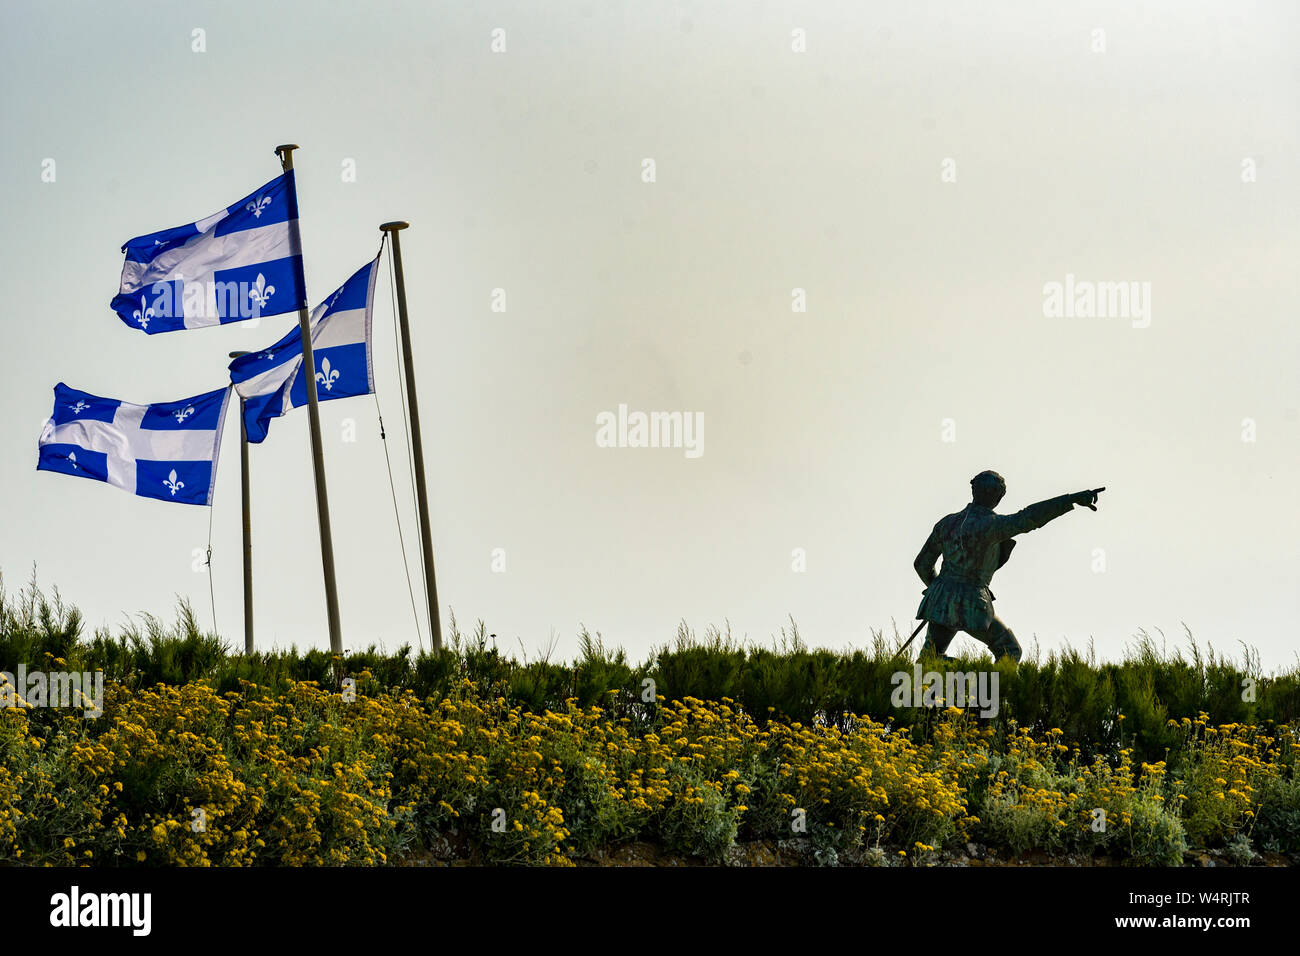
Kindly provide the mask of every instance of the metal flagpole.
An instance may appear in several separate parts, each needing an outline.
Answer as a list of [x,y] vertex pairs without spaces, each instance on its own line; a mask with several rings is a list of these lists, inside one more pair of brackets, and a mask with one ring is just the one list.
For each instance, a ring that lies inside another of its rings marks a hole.
[[[325,477],[314,360],[311,341],[310,318],[304,287],[304,298],[299,309],[299,315],[305,383],[308,400],[308,410],[320,539],[331,651],[337,656],[343,653],[326,483]],[[295,144],[286,144],[275,147],[285,173],[293,169],[293,151],[299,147]],[[301,258],[301,244],[297,218],[290,220],[291,243],[294,254]]]
[[[245,415],[245,399],[240,395],[241,467],[242,516],[244,615],[245,653],[251,655],[254,651],[252,558],[250,485],[249,444],[247,438]],[[245,351],[235,351],[228,354],[232,360],[249,354]]]
[[399,235],[409,224],[403,220],[383,223],[380,227],[391,239],[397,291],[398,317],[408,398],[408,411],[410,423],[420,530],[426,581],[426,592],[433,650],[436,654],[442,650],[439,604],[437,595],[426,488],[425,470],[416,393]]

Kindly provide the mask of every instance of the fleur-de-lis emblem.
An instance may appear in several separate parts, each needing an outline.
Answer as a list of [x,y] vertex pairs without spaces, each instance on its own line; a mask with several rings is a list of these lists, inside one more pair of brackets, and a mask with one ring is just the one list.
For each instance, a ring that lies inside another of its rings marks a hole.
[[187,405],[184,409],[180,409],[173,412],[173,417],[177,420],[178,424],[183,423],[186,418],[194,413],[194,407]]
[[184,487],[184,482],[178,480],[176,471],[174,469],[170,471],[168,479],[163,482],[170,492],[173,497],[176,495],[177,491]]
[[327,310],[332,308],[341,296],[344,290],[341,288],[336,291],[327,304]]
[[90,407],[87,403],[79,399],[75,405],[70,406],[75,415],[79,415],[80,412]]
[[275,290],[274,286],[267,285],[264,275],[259,272],[255,287],[249,291],[249,297],[255,301],[259,308],[264,308],[269,298],[273,295]]
[[71,452],[68,454],[68,458],[75,471],[78,467],[75,452]]
[[255,218],[259,218],[263,210],[270,205],[272,201],[271,197],[263,196],[259,196],[256,200],[251,201],[246,205],[246,209],[252,213]]
[[269,351],[264,352],[262,357],[266,360],[272,360],[274,357],[274,352],[267,350]]
[[154,315],[154,310],[150,307],[144,307],[142,303],[142,308],[133,311],[133,317],[143,329],[147,329],[148,322]]
[[317,372],[315,376],[316,380],[324,385],[327,391],[332,390],[333,383],[337,381],[340,376],[340,372],[336,369],[332,369],[328,358],[322,358],[322,371]]

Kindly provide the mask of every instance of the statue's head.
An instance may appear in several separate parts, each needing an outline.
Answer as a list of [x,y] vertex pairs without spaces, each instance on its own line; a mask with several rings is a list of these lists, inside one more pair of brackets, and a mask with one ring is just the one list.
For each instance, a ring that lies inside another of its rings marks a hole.
[[992,471],[984,471],[977,475],[971,480],[972,498],[975,503],[992,508],[996,507],[1006,493],[1006,485],[1002,476]]

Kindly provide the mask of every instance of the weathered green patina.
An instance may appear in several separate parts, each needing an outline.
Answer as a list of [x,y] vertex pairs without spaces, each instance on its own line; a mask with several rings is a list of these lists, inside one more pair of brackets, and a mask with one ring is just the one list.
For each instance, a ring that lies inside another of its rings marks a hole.
[[[965,631],[988,646],[996,658],[1006,654],[1019,661],[1022,651],[1012,632],[995,616],[992,603],[995,598],[989,586],[993,575],[1007,561],[1015,544],[1013,537],[1039,528],[1073,509],[1076,504],[1096,510],[1095,503],[1102,488],[1069,494],[1038,502],[1010,515],[998,515],[993,509],[1005,494],[1005,482],[996,472],[985,471],[971,480],[973,502],[961,511],[944,517],[936,524],[913,565],[927,587],[916,618],[930,622],[921,654],[943,654],[957,631]],[[936,574],[935,563],[942,557],[942,567]]]

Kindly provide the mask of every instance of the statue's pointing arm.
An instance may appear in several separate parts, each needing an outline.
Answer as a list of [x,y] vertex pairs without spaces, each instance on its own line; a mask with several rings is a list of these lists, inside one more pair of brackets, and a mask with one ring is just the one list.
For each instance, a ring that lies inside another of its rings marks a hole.
[[1014,514],[995,517],[992,529],[994,536],[997,540],[1004,540],[1040,528],[1046,524],[1072,510],[1076,495],[1064,495],[1032,504]]

